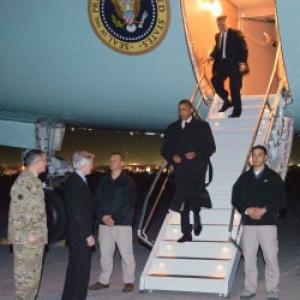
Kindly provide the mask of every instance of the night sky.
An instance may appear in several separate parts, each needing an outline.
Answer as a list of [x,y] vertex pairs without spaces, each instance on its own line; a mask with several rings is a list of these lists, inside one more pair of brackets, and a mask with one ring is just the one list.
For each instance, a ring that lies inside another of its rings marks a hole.
[[[90,131],[86,129],[79,129],[75,128],[73,132],[70,127],[66,129],[66,131],[62,151],[57,152],[57,156],[61,157],[70,162],[72,154],[75,150],[86,150],[96,155],[95,166],[107,165],[109,157],[112,152],[121,152],[126,159],[126,163],[139,163],[144,165],[149,164],[160,164],[162,160],[160,154],[160,150],[162,139],[159,135],[152,136],[137,134],[132,135],[128,132],[109,131],[99,130],[94,130]],[[0,165],[5,166],[14,166],[20,164],[20,158],[22,149],[0,146]]]
[[[62,151],[56,153],[58,156],[70,161],[72,153],[76,150],[86,150],[95,154],[96,156],[95,166],[106,165],[111,152],[121,152],[126,159],[126,163],[139,163],[143,165],[152,164],[160,164],[162,160],[160,153],[160,149],[162,142],[162,138],[158,135],[152,136],[137,134],[131,135],[127,132],[108,131],[100,130],[74,129],[68,128],[67,127]],[[0,166],[13,166],[20,165],[20,155],[23,149],[12,148],[8,147],[0,146]],[[290,162],[294,164],[300,163],[300,136],[295,136],[293,147],[293,152],[291,156]]]

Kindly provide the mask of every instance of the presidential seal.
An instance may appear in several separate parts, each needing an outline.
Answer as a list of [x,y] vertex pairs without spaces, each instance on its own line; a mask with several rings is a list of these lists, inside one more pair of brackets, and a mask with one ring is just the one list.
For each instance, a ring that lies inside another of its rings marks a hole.
[[136,55],[151,51],[160,44],[167,32],[169,24],[170,13],[169,12],[169,0],[89,0],[89,4],[88,8],[90,21],[95,32],[102,42],[109,47],[116,51],[130,55]]

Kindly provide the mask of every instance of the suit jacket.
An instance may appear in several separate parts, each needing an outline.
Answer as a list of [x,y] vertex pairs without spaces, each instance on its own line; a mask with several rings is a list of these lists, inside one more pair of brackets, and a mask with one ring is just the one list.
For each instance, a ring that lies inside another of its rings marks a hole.
[[93,208],[92,197],[88,186],[78,174],[74,171],[69,177],[66,183],[65,190],[66,205],[67,215],[67,235],[68,239],[76,238],[85,239],[93,233]]
[[[248,49],[245,38],[243,34],[240,30],[236,30],[231,28],[229,28],[227,32],[226,49],[226,57],[230,65],[235,68],[239,67],[239,63],[247,63],[248,55]],[[214,60],[213,71],[217,70],[222,60],[222,49],[219,48],[220,44],[220,33],[215,34],[215,41],[216,43],[214,48],[210,55]]]

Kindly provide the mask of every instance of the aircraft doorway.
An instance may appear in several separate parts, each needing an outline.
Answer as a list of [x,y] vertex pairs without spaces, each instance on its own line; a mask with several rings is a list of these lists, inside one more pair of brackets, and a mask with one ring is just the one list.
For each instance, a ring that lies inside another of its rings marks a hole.
[[[276,54],[277,44],[275,16],[259,16],[255,17],[240,17],[240,28],[244,34],[248,45],[249,53],[248,63],[250,68],[250,72],[249,76],[245,76],[243,83],[243,94],[252,95],[264,94],[270,78],[275,60]],[[278,82],[277,77],[274,81],[273,88],[271,91],[275,92]]]
[[[250,1],[244,0],[198,0],[194,1],[186,0],[181,0],[182,12],[183,19],[189,51],[194,70],[197,80],[199,80],[204,70],[208,78],[212,77],[211,65],[204,65],[203,63],[210,53],[215,44],[215,35],[218,30],[216,24],[216,17],[220,15],[228,15],[229,27],[242,30],[245,36],[249,50],[249,56],[248,61],[250,69],[250,73],[244,76],[243,83],[242,94],[246,95],[265,94],[275,60],[278,37],[276,23],[275,0],[254,0]],[[270,92],[275,92],[278,80],[276,79]],[[279,66],[277,70],[284,74],[284,66]],[[282,58],[278,62],[283,65]],[[283,76],[278,74],[278,77]]]

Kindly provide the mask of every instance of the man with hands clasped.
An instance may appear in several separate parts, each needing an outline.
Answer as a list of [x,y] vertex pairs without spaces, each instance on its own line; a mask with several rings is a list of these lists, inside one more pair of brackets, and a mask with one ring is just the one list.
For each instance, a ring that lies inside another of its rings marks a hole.
[[123,170],[124,163],[122,154],[118,153],[111,154],[109,165],[111,171],[101,179],[97,187],[95,194],[95,199],[96,213],[99,225],[100,264],[101,268],[101,272],[98,281],[94,284],[90,286],[90,290],[101,290],[109,287],[110,278],[113,270],[113,263],[116,244],[121,255],[124,286],[122,292],[132,292],[134,288],[135,276],[135,261],[133,252],[132,229],[136,198],[136,188],[132,178]]
[[252,167],[248,171],[241,175],[234,185],[232,195],[232,203],[238,210],[241,214],[242,218],[243,230],[242,243],[245,268],[245,289],[240,296],[241,299],[250,299],[254,297],[256,293],[258,272],[257,271],[257,254],[259,247],[261,247],[265,262],[265,276],[267,295],[267,300],[278,300],[278,290],[280,274],[278,260],[278,253],[277,224],[279,212],[286,204],[286,199],[283,181],[280,176],[266,165],[267,157],[267,151],[265,147],[258,145],[251,150]]

